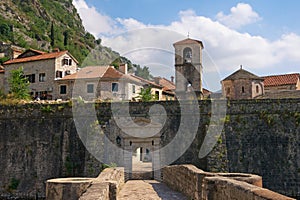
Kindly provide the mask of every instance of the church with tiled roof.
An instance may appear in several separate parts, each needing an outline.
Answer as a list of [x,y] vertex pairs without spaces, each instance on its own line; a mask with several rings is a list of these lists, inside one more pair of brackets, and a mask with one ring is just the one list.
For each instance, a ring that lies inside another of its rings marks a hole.
[[279,75],[264,76],[260,77],[246,70],[241,67],[241,68],[230,75],[221,81],[222,87],[222,93],[224,98],[237,100],[240,99],[254,99],[279,98],[277,99],[286,98],[300,98],[300,73],[283,74]]

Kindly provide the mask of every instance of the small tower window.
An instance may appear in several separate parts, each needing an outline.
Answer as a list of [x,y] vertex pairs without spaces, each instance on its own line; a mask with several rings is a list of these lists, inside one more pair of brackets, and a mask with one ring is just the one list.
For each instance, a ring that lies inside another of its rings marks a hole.
[[183,50],[183,54],[184,62],[187,63],[191,63],[192,61],[192,49],[188,47]]
[[245,93],[245,89],[243,85],[242,88],[242,93]]

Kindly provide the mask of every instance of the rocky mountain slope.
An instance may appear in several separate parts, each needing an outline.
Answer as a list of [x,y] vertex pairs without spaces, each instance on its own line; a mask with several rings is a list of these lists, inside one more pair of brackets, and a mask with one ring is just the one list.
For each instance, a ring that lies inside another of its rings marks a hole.
[[[85,65],[96,64],[107,64],[120,57],[118,53],[113,51],[109,48],[101,45],[101,39],[97,39],[83,28],[81,19],[72,3],[72,0],[0,0],[0,41],[7,43],[11,43],[26,48],[33,48],[48,51],[52,51],[52,49],[57,48],[63,50],[68,49],[74,57],[76,57],[80,64],[84,63]],[[85,58],[89,55],[91,51],[96,49],[96,54],[88,57],[92,58],[86,62],[83,62]],[[130,63],[131,62],[124,58],[123,59]]]

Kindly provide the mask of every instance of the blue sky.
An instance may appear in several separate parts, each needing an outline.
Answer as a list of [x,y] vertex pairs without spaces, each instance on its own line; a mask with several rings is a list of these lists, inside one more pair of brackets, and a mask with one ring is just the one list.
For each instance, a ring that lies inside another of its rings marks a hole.
[[299,72],[300,66],[300,11],[300,1],[294,0],[283,1],[253,0],[244,1],[232,0],[183,0],[179,1],[171,0],[94,0],[72,0],[82,19],[86,29],[97,37],[101,38],[104,45],[109,46],[131,60],[135,63],[148,66],[155,76],[163,76],[168,78],[174,74],[174,59],[172,43],[187,37],[188,31],[191,38],[203,41],[205,47],[203,56],[204,68],[204,85],[214,91],[220,87],[220,81],[243,65],[245,69],[261,76],[271,74],[277,74]]

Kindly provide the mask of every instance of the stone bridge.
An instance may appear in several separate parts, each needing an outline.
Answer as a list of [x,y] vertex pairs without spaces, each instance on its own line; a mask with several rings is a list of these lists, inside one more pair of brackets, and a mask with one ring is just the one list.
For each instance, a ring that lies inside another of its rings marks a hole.
[[124,168],[107,168],[96,178],[71,178],[53,179],[47,181],[46,196],[46,200],[94,200],[98,199],[105,200],[160,200],[183,200],[187,199],[200,200],[230,200],[234,199],[245,200],[288,200],[293,199],[262,187],[262,178],[258,175],[238,173],[212,173],[203,171],[192,165],[174,165],[162,168],[161,173],[162,177],[162,181],[152,180],[129,180],[125,183],[125,175]]

